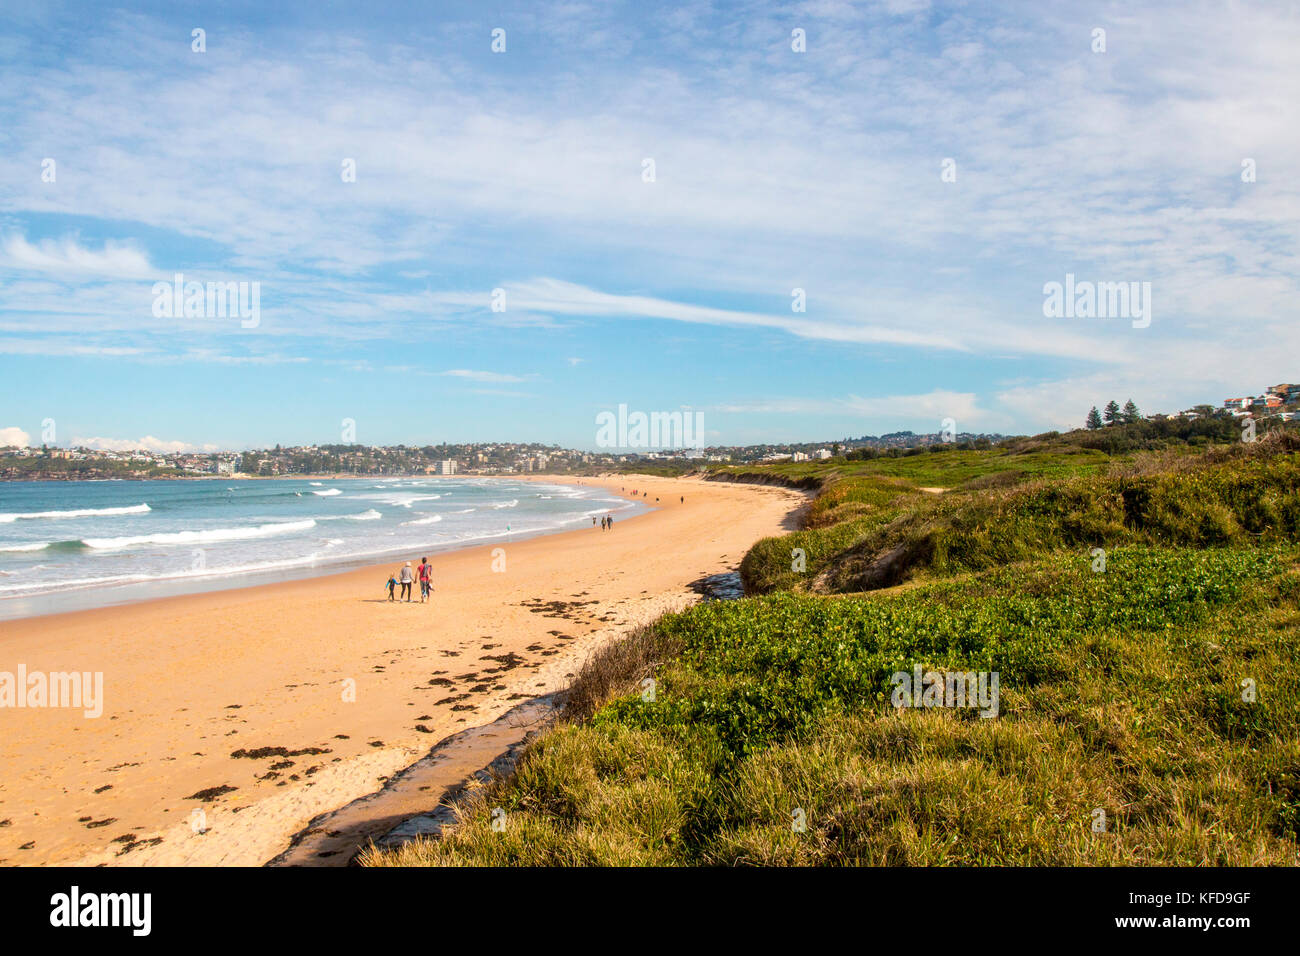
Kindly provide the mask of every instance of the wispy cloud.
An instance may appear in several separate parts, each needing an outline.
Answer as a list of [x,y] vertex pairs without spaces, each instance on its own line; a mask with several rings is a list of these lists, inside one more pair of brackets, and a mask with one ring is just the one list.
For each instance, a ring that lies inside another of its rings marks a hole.
[[[715,308],[653,297],[602,292],[582,285],[553,278],[540,278],[505,285],[508,308],[526,312],[594,317],[661,319],[696,324],[773,329],[806,338],[845,342],[902,344],[951,349],[963,347],[949,337],[938,334],[885,328],[869,325],[810,320],[795,314],[788,316]],[[480,304],[472,293],[449,293],[436,296],[439,300],[456,306],[472,306]]]
[[526,381],[526,377],[488,371],[463,369],[454,369],[435,373],[435,375],[465,379],[478,382],[497,383],[514,383]]
[[938,431],[942,419],[951,417],[959,422],[976,420],[985,415],[975,394],[940,390],[921,394],[868,397],[853,395],[830,398],[781,398],[719,404],[714,410],[727,414],[804,415],[812,414],[886,421],[933,421],[933,431]]
[[149,278],[157,273],[145,254],[129,242],[107,242],[98,250],[92,249],[71,238],[59,240],[44,240],[33,244],[21,235],[12,235],[3,242],[0,266],[31,272],[40,272],[63,278],[104,277],[116,279]]

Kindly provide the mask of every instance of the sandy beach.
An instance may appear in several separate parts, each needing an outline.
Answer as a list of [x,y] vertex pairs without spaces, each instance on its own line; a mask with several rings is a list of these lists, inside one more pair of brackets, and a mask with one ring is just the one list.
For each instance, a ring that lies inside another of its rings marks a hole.
[[627,628],[698,601],[690,582],[735,567],[754,540],[786,530],[805,497],[786,488],[618,475],[601,479],[538,478],[645,491],[655,511],[617,523],[612,532],[591,528],[434,555],[434,601],[390,604],[381,586],[396,563],[299,580],[0,623],[0,672],[103,672],[103,716],[87,719],[79,709],[0,709],[0,864],[259,865],[285,850],[291,837],[316,816],[370,793],[451,734],[488,723],[526,699],[564,688],[591,650]]

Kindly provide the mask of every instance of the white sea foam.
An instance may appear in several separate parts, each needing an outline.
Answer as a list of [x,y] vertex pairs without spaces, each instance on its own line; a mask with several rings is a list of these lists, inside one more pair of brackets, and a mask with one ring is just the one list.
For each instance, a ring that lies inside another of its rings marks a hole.
[[328,489],[321,491],[312,491],[311,493],[314,495],[325,497],[341,495],[342,493],[340,489]]
[[171,545],[199,544],[251,539],[308,530],[316,526],[315,520],[309,519],[304,521],[282,522],[235,528],[224,528],[111,538],[94,538],[81,540],[84,545],[95,550],[110,550],[146,544]]
[[420,494],[408,492],[393,492],[381,494],[361,494],[354,496],[363,499],[380,501],[382,503],[408,508],[415,502],[437,500],[443,496],[439,494]]
[[138,514],[148,513],[151,509],[147,503],[133,506],[115,507],[96,509],[75,509],[71,510],[19,513],[8,513],[0,514],[0,523],[11,523],[20,519],[68,519],[84,517]]
[[[286,560],[273,560],[230,566],[210,566],[199,569],[190,568],[187,563],[184,570],[150,574],[141,573],[112,575],[68,580],[60,583],[60,588],[81,588],[163,581],[179,578],[208,578],[287,569],[315,565],[321,557],[317,552]],[[39,590],[47,586],[43,582],[27,584],[0,585],[0,593],[7,592],[12,593]]]

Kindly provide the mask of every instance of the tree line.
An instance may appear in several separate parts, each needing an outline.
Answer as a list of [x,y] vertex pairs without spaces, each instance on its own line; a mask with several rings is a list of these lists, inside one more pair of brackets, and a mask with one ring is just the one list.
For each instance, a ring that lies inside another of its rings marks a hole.
[[1135,403],[1129,399],[1122,408],[1113,399],[1107,403],[1103,412],[1099,412],[1097,407],[1093,406],[1087,416],[1085,427],[1090,430],[1098,430],[1106,425],[1127,424],[1133,424],[1142,420],[1141,414]]

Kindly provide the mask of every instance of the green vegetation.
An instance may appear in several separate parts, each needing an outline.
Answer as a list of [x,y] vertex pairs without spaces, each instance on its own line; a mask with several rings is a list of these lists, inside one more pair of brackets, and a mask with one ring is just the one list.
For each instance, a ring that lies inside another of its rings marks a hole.
[[737,476],[779,478],[794,484],[803,483],[821,484],[833,479],[872,476],[903,479],[917,486],[954,487],[968,480],[993,473],[1010,472],[1026,476],[1058,476],[1100,469],[1109,464],[1110,458],[1105,452],[1060,442],[1025,451],[1010,443],[987,449],[964,448],[959,445],[938,444],[865,459],[833,459],[799,462],[782,462],[770,465],[734,465],[713,469],[711,476],[733,480]]
[[21,456],[15,455],[2,455],[0,459],[0,480],[68,480],[75,481],[112,478],[126,478],[141,479],[183,477],[185,473],[178,468],[157,465],[152,462],[101,460],[85,460],[58,458],[42,455]]
[[[1194,469],[1150,471],[1192,463],[1160,456],[1096,474],[1054,480],[1038,478],[1003,489],[987,481],[941,496],[912,496],[866,506],[867,512],[846,523],[814,526],[799,535],[761,542],[747,556],[741,570],[749,591],[763,593],[783,586],[830,592],[854,592],[896,585],[921,573],[944,576],[1031,560],[1047,552],[1135,544],[1180,547],[1251,546],[1300,538],[1300,456],[1289,453],[1262,458],[1239,458],[1216,464],[1197,458]],[[880,487],[860,480],[833,483],[826,498],[878,494]],[[814,575],[791,577],[792,548],[805,547]]]
[[[375,865],[821,865],[1299,865],[1300,856],[1300,556],[1300,456],[1288,435],[1263,443],[1107,458],[1073,440],[1042,439],[1030,450],[969,449],[860,462],[802,463],[739,471],[797,481],[821,473],[823,491],[807,512],[803,530],[759,543],[744,560],[746,582],[768,594],[672,614],[596,657],[578,678],[565,720],[530,746],[513,774],[486,787],[462,808],[460,822],[440,839],[369,857]],[[986,720],[972,708],[897,709],[891,701],[892,674],[926,671],[997,673],[1000,685],[997,717]],[[491,812],[505,810],[505,830],[492,830]],[[650,674],[656,679],[653,700],[639,690]],[[794,549],[805,550],[804,568],[792,569]]]

